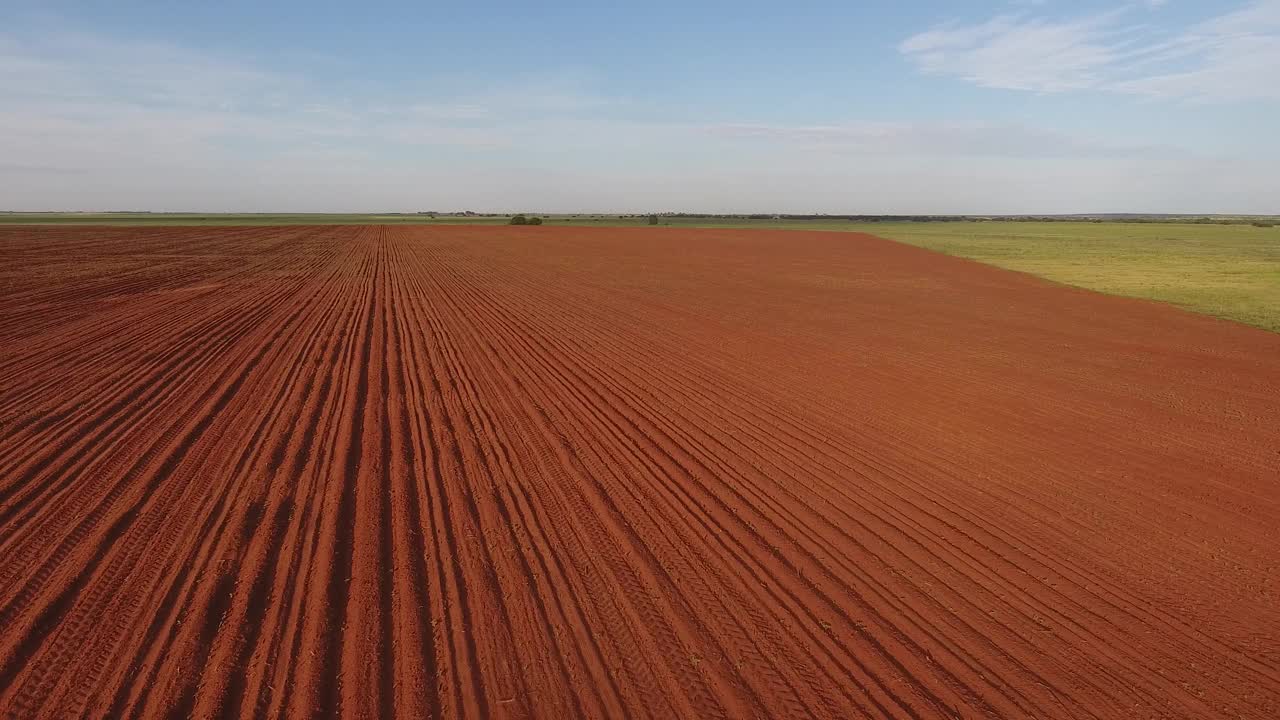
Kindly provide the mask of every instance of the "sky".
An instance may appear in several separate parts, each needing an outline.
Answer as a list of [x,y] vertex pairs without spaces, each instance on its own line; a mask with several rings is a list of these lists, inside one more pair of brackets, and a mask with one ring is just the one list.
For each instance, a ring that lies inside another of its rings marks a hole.
[[269,212],[491,211],[938,214],[1114,212],[1280,213],[1280,0],[974,0],[581,2],[190,2],[0,2],[0,210],[113,210]]

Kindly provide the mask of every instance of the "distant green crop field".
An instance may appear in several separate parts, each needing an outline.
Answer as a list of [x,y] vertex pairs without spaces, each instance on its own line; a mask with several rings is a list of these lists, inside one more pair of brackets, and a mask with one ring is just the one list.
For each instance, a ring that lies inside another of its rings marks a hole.
[[1146,223],[1091,223],[952,222],[946,223],[886,223],[850,224],[846,229],[863,232],[1105,293],[1163,301],[1191,310],[1280,332],[1280,227],[1262,228],[1249,225],[1213,225]]

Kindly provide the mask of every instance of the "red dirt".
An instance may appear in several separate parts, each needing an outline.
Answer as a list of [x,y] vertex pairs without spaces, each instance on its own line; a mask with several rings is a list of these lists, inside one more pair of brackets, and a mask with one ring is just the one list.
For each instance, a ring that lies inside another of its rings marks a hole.
[[1106,297],[861,235],[834,233],[532,228],[77,228],[0,228],[0,710],[13,717],[378,717],[1102,717],[1280,717],[1280,336],[1143,302]]

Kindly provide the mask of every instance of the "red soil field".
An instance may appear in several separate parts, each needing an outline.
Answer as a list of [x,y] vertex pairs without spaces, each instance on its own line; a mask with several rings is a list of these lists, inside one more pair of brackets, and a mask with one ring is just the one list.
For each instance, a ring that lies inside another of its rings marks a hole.
[[531,717],[1280,718],[1280,336],[1150,303],[1098,295],[863,235],[838,233],[541,227],[55,228],[0,228],[0,710],[10,717]]

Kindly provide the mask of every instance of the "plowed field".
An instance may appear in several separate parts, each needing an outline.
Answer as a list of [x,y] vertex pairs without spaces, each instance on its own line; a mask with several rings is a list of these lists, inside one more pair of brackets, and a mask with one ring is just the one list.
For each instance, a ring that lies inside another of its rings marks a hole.
[[475,227],[87,228],[0,228],[0,709],[12,717],[537,717],[1280,718],[1280,336],[1140,301],[1106,297],[863,235],[835,233]]

